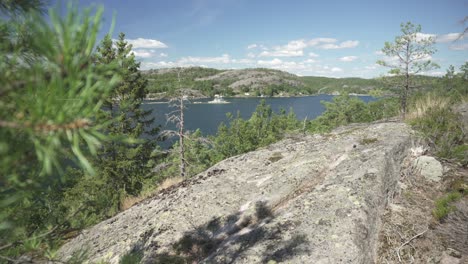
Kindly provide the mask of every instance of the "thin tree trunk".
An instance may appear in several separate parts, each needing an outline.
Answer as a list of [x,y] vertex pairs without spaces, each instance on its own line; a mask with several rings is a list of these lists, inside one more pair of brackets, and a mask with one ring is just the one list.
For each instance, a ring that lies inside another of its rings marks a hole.
[[410,57],[409,51],[410,45],[409,41],[406,46],[406,52],[405,71],[405,84],[401,102],[402,106],[402,119],[405,120],[407,111],[407,99],[409,91],[410,81],[409,69]]
[[186,173],[186,166],[185,155],[184,136],[184,109],[183,95],[181,95],[180,100],[180,123],[179,131],[180,151],[180,171],[181,177],[185,177]]

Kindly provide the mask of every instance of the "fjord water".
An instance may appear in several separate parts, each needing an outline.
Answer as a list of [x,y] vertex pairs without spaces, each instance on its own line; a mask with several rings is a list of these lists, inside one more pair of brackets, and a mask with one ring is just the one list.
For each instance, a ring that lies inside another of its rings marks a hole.
[[[325,108],[319,101],[331,101],[334,96],[330,95],[316,95],[318,96],[270,98],[224,98],[229,104],[212,104],[206,103],[212,99],[195,99],[187,102],[185,113],[185,130],[194,131],[199,128],[204,135],[215,135],[218,127],[221,122],[227,123],[228,119],[226,115],[229,112],[236,116],[239,111],[241,117],[245,119],[249,118],[262,99],[265,99],[267,104],[271,106],[273,111],[278,113],[282,107],[288,112],[291,107],[299,120],[313,119],[322,114]],[[166,114],[175,110],[166,103],[162,103],[157,101],[145,101],[143,108],[147,110],[152,108],[156,126],[160,125],[162,130],[176,128],[173,124],[166,122]],[[366,102],[376,99],[370,96],[360,96],[360,99]]]

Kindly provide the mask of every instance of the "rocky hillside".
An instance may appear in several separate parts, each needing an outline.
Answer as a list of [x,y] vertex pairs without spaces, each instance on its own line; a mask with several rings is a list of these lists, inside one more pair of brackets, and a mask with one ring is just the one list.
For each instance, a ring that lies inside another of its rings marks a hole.
[[239,93],[251,91],[257,91],[264,92],[265,88],[272,86],[286,86],[302,88],[306,85],[295,75],[282,71],[267,69],[242,69],[240,70],[227,70],[214,75],[195,79],[195,81],[214,81],[219,88],[223,82],[236,93]]
[[262,68],[229,70],[221,70],[197,67],[192,67],[188,68],[180,68],[158,69],[143,71],[148,78],[150,92],[154,94],[170,94],[180,87],[199,91],[205,96],[212,96],[215,94],[222,94],[225,96],[258,96],[262,95],[269,96],[292,96],[313,94],[320,93],[334,93],[346,91],[350,93],[367,93],[377,88],[381,89],[383,86],[378,80],[372,79],[371,80],[358,78],[340,78],[342,79],[319,77],[302,77],[282,71]]
[[141,258],[142,263],[375,263],[378,258],[377,254],[381,219],[387,205],[398,191],[401,167],[404,159],[408,157],[413,143],[412,131],[404,124],[392,122],[349,126],[323,136],[297,136],[289,138],[263,149],[227,159],[191,179],[174,186],[87,230],[63,246],[58,254],[65,260],[81,255],[93,261],[102,260],[117,264],[123,256]]

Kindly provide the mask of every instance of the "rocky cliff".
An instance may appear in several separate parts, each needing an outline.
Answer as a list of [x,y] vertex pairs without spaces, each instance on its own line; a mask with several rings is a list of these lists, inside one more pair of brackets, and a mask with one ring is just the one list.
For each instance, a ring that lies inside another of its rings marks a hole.
[[142,263],[275,263],[284,261],[288,263],[374,263],[377,257],[377,242],[382,215],[389,199],[396,191],[402,162],[412,144],[411,130],[402,123],[377,123],[373,124],[347,126],[324,136],[293,136],[263,149],[227,159],[195,177],[163,191],[157,195],[85,231],[62,247],[59,254],[64,260],[80,254],[85,255],[91,262],[101,260],[117,263],[123,255],[134,254],[142,256]]

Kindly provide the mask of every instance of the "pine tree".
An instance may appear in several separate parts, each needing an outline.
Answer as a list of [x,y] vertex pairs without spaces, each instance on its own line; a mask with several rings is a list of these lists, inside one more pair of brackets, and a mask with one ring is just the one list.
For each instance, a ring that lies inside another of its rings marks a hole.
[[0,84],[0,258],[16,264],[14,259],[33,244],[35,252],[51,248],[42,241],[53,236],[57,237],[58,233],[63,227],[63,219],[50,219],[51,212],[54,208],[45,203],[57,197],[46,197],[51,194],[58,194],[54,187],[70,181],[63,172],[66,165],[72,163],[91,176],[96,172],[89,161],[90,154],[96,154],[101,142],[109,139],[108,135],[102,133],[103,125],[95,118],[105,100],[120,79],[116,71],[116,63],[104,64],[94,64],[92,57],[103,11],[99,8],[95,15],[90,15],[92,10],[84,9],[82,14],[71,5],[65,16],[52,9],[47,19],[34,11],[42,1],[35,1],[8,1],[0,3]]
[[395,61],[387,61],[383,60],[377,61],[377,63],[391,69],[389,73],[403,79],[397,84],[401,88],[400,97],[402,118],[404,119],[407,111],[407,102],[410,91],[410,89],[415,88],[414,75],[440,67],[429,59],[437,51],[434,47],[435,41],[434,37],[421,37],[421,26],[412,24],[411,22],[401,24],[402,35],[396,37],[394,43],[386,42],[382,52],[390,58],[395,58]]
[[130,46],[125,40],[125,35],[120,33],[119,38],[114,44],[110,36],[106,36],[97,50],[96,63],[101,64],[107,64],[116,61],[119,66],[119,70],[122,80],[112,92],[105,104],[100,119],[108,124],[105,132],[116,138],[127,138],[133,142],[110,142],[103,145],[95,163],[99,167],[100,177],[105,178],[108,186],[115,194],[115,202],[119,202],[123,195],[136,195],[141,191],[143,179],[150,171],[148,164],[151,153],[155,145],[155,141],[150,139],[157,131],[151,128],[153,121],[151,117],[151,111],[143,110],[141,106],[148,92],[146,88],[148,80],[139,72],[140,63],[136,62]]

